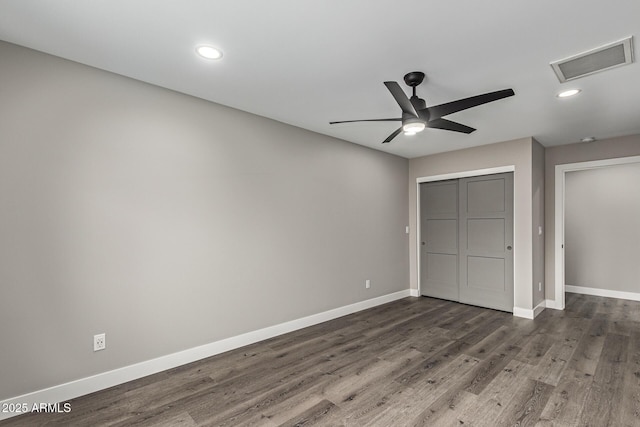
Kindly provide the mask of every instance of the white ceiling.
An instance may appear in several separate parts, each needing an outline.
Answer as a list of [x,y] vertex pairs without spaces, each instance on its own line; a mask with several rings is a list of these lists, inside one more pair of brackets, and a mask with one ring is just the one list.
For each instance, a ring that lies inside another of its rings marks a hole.
[[[577,142],[585,136],[603,138],[640,133],[640,66],[636,63],[560,85],[548,63],[630,36],[640,36],[640,0],[459,0],[269,0],[1,0],[0,5],[0,39],[345,140],[408,158],[530,136],[547,146]],[[470,136],[431,128],[412,137],[400,135],[391,144],[380,144],[399,124],[393,122],[328,125],[329,120],[399,117],[399,108],[382,81],[396,80],[408,91],[402,80],[404,73],[416,70],[426,72],[427,78],[417,91],[431,105],[511,87],[517,95],[446,117],[479,129]],[[216,63],[195,56],[196,44],[213,44],[224,50],[224,58]],[[576,98],[557,99],[558,91],[575,87],[583,90]]]

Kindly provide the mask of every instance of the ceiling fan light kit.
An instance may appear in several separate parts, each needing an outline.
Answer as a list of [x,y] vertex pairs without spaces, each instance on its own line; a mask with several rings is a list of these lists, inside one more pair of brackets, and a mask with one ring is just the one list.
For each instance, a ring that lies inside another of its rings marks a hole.
[[414,134],[422,131],[425,129],[426,125],[424,121],[418,118],[408,118],[403,124],[402,128],[405,134]]
[[409,99],[398,83],[393,81],[383,82],[402,110],[402,117],[398,118],[353,120],[330,122],[330,124],[377,121],[400,121],[402,125],[382,142],[387,144],[403,131],[405,135],[414,135],[427,127],[469,134],[476,130],[468,126],[445,119],[443,117],[456,112],[515,95],[511,88],[466,98],[435,106],[427,107],[424,99],[418,97],[416,93],[416,87],[424,81],[425,73],[418,71],[408,73],[404,77],[405,83],[412,88],[412,95]]

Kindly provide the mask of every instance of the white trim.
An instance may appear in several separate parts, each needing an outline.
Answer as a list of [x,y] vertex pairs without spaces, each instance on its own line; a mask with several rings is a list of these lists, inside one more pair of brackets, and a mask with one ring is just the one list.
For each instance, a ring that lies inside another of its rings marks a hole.
[[563,245],[564,243],[565,179],[567,172],[600,168],[617,165],[636,163],[640,163],[640,156],[631,156],[626,157],[555,165],[555,237],[554,241],[555,247],[555,304],[557,309],[564,309],[565,305],[565,289],[564,252]]
[[555,173],[555,237],[554,241],[555,253],[555,300],[556,308],[560,310],[564,310],[565,305],[564,296],[565,298],[564,283],[564,250],[563,246],[564,238],[564,199],[565,171],[556,164]]
[[545,301],[545,307],[548,308],[559,310],[560,310],[564,309],[558,304],[557,304],[555,300],[551,300],[547,299]]
[[533,320],[545,309],[546,305],[546,301],[544,300],[538,304],[534,309],[529,309],[517,307],[513,307],[513,314],[515,317],[519,317]]
[[517,307],[514,306],[513,311],[513,316],[518,317],[529,319],[534,319],[534,310],[530,309],[523,308]]
[[542,300],[533,310],[534,314],[534,318],[538,316],[546,307],[546,300]]
[[589,295],[598,296],[621,299],[631,300],[636,301],[640,301],[640,293],[621,291],[577,286],[565,285],[566,292]]
[[418,184],[421,183],[429,182],[446,180],[480,176],[502,173],[511,172],[515,171],[515,165],[507,165],[498,167],[474,170],[457,172],[445,174],[422,177],[418,177],[416,180]]
[[[149,375],[199,360],[280,335],[334,319],[396,300],[411,296],[414,290],[407,289],[323,312],[243,334],[139,363],[66,383],[30,393],[0,401],[0,406],[15,404],[26,404],[30,409],[34,404],[45,403],[59,403]],[[0,411],[0,420],[19,415],[19,413],[8,413]]]
[[420,294],[418,290],[416,289],[410,289],[410,296],[415,297],[420,297]]
[[[515,165],[507,165],[497,167],[473,170],[455,172],[451,173],[420,177],[416,178],[416,234],[415,238],[416,250],[417,291],[419,296],[421,293],[421,259],[420,254],[421,252],[420,237],[421,230],[420,225],[420,184],[422,183],[455,179],[495,174],[500,173],[515,172]],[[515,261],[514,264],[514,286],[516,277],[515,270]],[[518,247],[516,244],[514,235],[514,248]],[[514,225],[515,223],[515,215],[514,217]],[[515,258],[515,250],[514,252],[514,260]],[[514,298],[515,300],[515,291]]]

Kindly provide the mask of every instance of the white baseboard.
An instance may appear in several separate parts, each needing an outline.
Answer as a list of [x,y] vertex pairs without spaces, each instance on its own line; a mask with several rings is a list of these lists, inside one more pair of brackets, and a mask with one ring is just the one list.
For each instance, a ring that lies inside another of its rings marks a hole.
[[554,300],[547,300],[549,299],[545,300],[545,304],[546,308],[549,308],[559,310],[563,310],[563,309],[559,303]]
[[586,287],[567,285],[565,285],[565,290],[566,292],[589,295],[606,297],[613,298],[623,299],[636,301],[640,301],[640,293],[628,292],[603,289]]
[[534,319],[534,312],[532,309],[528,309],[517,307],[514,306],[513,310],[513,314],[515,317],[519,317],[529,319]]
[[[304,328],[413,295],[413,290],[408,289],[323,312],[243,334],[200,346],[139,363],[30,393],[0,401],[0,408],[26,404],[28,408],[32,408],[34,404],[47,403],[59,403],[120,384],[228,351],[290,332]],[[0,420],[20,415],[20,413],[0,411]]]
[[535,308],[531,309],[516,307],[513,308],[513,316],[520,317],[530,319],[534,319],[545,309],[546,305],[546,300],[541,301]]
[[418,290],[416,289],[412,289],[408,290],[410,291],[410,296],[415,297],[420,297],[420,294]]
[[542,300],[534,309],[534,318],[538,316],[546,307],[546,300]]

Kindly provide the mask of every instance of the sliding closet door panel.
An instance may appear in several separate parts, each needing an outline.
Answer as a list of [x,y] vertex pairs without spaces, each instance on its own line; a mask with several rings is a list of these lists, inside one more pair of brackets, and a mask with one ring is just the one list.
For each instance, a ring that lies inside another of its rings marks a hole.
[[499,254],[503,253],[506,246],[506,225],[504,219],[469,219],[467,222],[467,247],[470,251],[475,252],[484,251],[485,253],[492,252]]
[[461,179],[459,185],[459,284],[460,302],[472,304],[512,312],[513,305],[513,173],[501,174]]
[[426,222],[426,234],[429,238],[425,240],[427,252],[435,253],[456,253],[458,244],[457,239],[457,220],[451,219],[431,219]]
[[420,184],[421,239],[420,252],[421,275],[420,279],[422,295],[458,301],[459,294],[458,285],[458,227],[458,182],[454,180]]
[[438,215],[443,215],[446,219],[452,216],[457,220],[458,205],[457,180],[450,180],[421,184],[421,201],[429,203],[423,203],[421,207],[425,209],[422,212],[434,217],[438,217]]
[[[466,187],[467,193],[466,203],[468,211],[479,214],[484,213],[501,212],[505,210],[505,200],[504,196],[505,186],[504,180],[493,178],[486,180],[486,177],[477,177],[464,180],[468,183]],[[480,181],[472,181],[476,179],[480,179]]]
[[505,264],[504,259],[487,257],[467,257],[467,269],[468,279],[467,284],[469,288],[504,292],[506,287],[505,278],[503,273],[505,269]]

